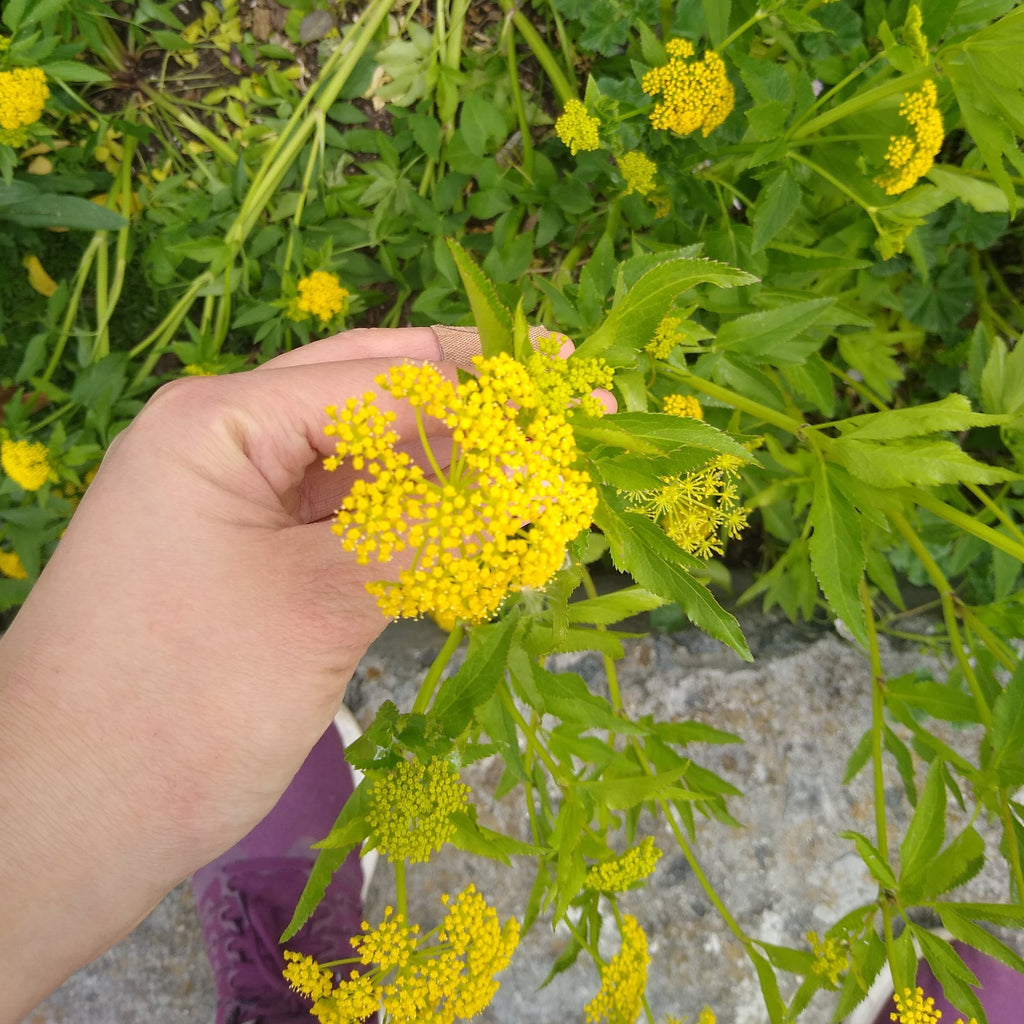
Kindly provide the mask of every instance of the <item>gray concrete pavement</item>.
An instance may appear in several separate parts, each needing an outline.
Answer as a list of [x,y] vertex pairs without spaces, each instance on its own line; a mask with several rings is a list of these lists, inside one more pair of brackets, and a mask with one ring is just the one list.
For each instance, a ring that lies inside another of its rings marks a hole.
[[[692,717],[743,736],[745,745],[699,748],[694,757],[745,791],[733,808],[742,829],[707,821],[700,826],[696,847],[701,864],[742,927],[751,935],[770,942],[797,944],[809,929],[822,930],[849,909],[872,898],[874,888],[849,844],[836,836],[844,828],[873,833],[873,814],[867,774],[842,785],[846,758],[870,722],[870,677],[864,657],[830,629],[794,625],[749,611],[740,617],[756,658],[752,666],[695,630],[631,641],[619,674],[623,695],[630,710],[671,720]],[[716,1011],[720,1024],[761,1024],[767,1019],[750,966],[661,823],[647,823],[665,853],[647,889],[627,895],[623,905],[645,925],[653,957],[647,994],[658,1020],[667,1014],[694,1021],[705,1003]],[[213,1020],[213,989],[188,888],[180,887],[129,938],[71,979],[27,1019],[34,1024],[169,1024]],[[599,988],[596,970],[582,962],[539,992],[538,987],[568,936],[542,921],[526,937],[482,1021],[493,1024],[583,1024],[583,1007]],[[346,700],[363,726],[383,699],[392,699],[405,709],[444,637],[431,623],[403,623],[392,626],[363,659]],[[446,849],[427,865],[410,869],[410,917],[428,925],[438,912],[440,892],[458,891],[471,878],[504,916],[521,912],[532,877],[528,864],[508,869]],[[480,807],[483,822],[515,832],[522,826],[523,810],[512,797]],[[969,899],[1004,900],[1008,882],[995,866],[969,884]],[[597,688],[604,686],[599,660],[589,654],[558,657],[555,670],[577,669]],[[381,867],[366,911],[373,920],[392,897],[389,868]],[[889,673],[909,671],[922,660],[914,650],[885,648]],[[906,823],[907,807],[895,783],[886,796],[894,829]],[[800,1019],[808,1024],[826,1024],[833,1010],[828,996],[821,996]],[[497,766],[483,762],[467,770],[466,781],[493,786]],[[968,735],[951,733],[951,742],[970,742]]]

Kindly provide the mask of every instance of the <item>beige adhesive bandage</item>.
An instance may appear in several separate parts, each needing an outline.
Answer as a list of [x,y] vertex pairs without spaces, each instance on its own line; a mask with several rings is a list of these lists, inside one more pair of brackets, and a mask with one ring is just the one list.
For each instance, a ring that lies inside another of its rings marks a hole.
[[[470,370],[474,369],[472,361],[474,356],[481,354],[479,334],[475,327],[435,325],[431,328],[438,342],[442,361],[454,362],[461,369]],[[536,349],[539,339],[553,333],[541,325],[529,328],[529,338]]]

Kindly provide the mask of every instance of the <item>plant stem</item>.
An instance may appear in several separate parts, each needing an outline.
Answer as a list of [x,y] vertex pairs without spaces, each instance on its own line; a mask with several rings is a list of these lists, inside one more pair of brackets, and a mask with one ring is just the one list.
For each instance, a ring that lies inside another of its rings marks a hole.
[[563,105],[569,99],[577,98],[576,90],[559,66],[553,54],[533,25],[520,9],[515,0],[500,0],[503,11],[510,16],[515,26],[544,70]]
[[908,493],[916,504],[970,534],[998,549],[1024,562],[1024,545],[982,523],[922,489],[906,489]]
[[408,923],[407,899],[406,874],[406,863],[403,858],[394,862],[396,897],[396,902],[397,912],[403,921]]
[[457,622],[448,635],[439,653],[435,658],[422,683],[412,708],[413,713],[425,713],[429,706],[443,671],[450,661],[462,640],[465,630],[461,622]]

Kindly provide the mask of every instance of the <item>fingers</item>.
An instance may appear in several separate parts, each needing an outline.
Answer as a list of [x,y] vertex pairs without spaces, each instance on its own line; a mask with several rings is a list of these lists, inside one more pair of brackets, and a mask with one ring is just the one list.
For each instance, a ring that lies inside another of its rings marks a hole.
[[432,329],[425,327],[405,328],[362,328],[343,332],[280,355],[261,365],[257,370],[276,369],[291,366],[380,358],[392,361],[404,359],[437,361],[444,358]]

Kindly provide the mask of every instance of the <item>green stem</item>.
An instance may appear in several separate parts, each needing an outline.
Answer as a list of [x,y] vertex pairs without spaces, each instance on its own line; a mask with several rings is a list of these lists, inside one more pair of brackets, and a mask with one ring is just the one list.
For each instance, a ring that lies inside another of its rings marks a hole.
[[843,182],[815,162],[794,151],[790,150],[787,155],[791,159],[802,164],[830,183],[840,192],[863,209],[868,215],[879,235],[884,231],[877,217],[877,208],[866,203]]
[[765,10],[758,9],[750,18],[735,30],[720,43],[715,48],[716,52],[721,53],[725,51],[730,45],[750,28],[757,24],[768,16],[769,12]]
[[42,382],[48,382],[58,367],[76,318],[82,295],[94,261],[103,243],[102,232],[96,232],[82,256],[77,269],[68,303],[59,333],[48,363],[41,377]]
[[514,35],[511,29],[511,23],[507,21],[503,31],[506,49],[507,74],[513,106],[515,111],[523,148],[521,164],[522,172],[527,180],[532,181],[534,168],[534,153],[529,120],[520,82]]
[[885,682],[882,668],[875,620],[866,579],[862,574],[858,587],[867,627],[872,678],[872,755],[877,847],[884,860],[888,861],[888,835],[885,811],[885,794],[883,752],[884,714],[884,694]]
[[974,518],[964,513],[926,491],[919,489],[907,489],[906,492],[916,504],[948,522],[994,547],[1024,562],[1024,543],[1020,543],[992,528],[980,523]]
[[423,681],[412,708],[413,714],[421,714],[426,712],[431,702],[443,671],[450,661],[462,640],[465,630],[461,623],[457,622],[448,635],[440,651],[434,660]]
[[1024,535],[1012,518],[1002,509],[992,499],[982,488],[972,483],[966,483],[966,487],[988,510],[1009,531],[1024,545]]
[[396,897],[396,906],[398,914],[404,922],[408,923],[407,898],[406,873],[406,863],[403,858],[394,862]]
[[514,701],[507,687],[499,687],[499,696],[504,706],[527,743],[528,749],[534,751],[552,778],[561,787],[567,786],[569,782],[561,768],[544,745],[538,739],[536,726],[526,722]]
[[501,6],[506,15],[510,15],[515,26],[544,70],[563,105],[569,99],[578,98],[575,89],[558,64],[556,58],[533,25],[520,9],[516,0],[500,0]]

